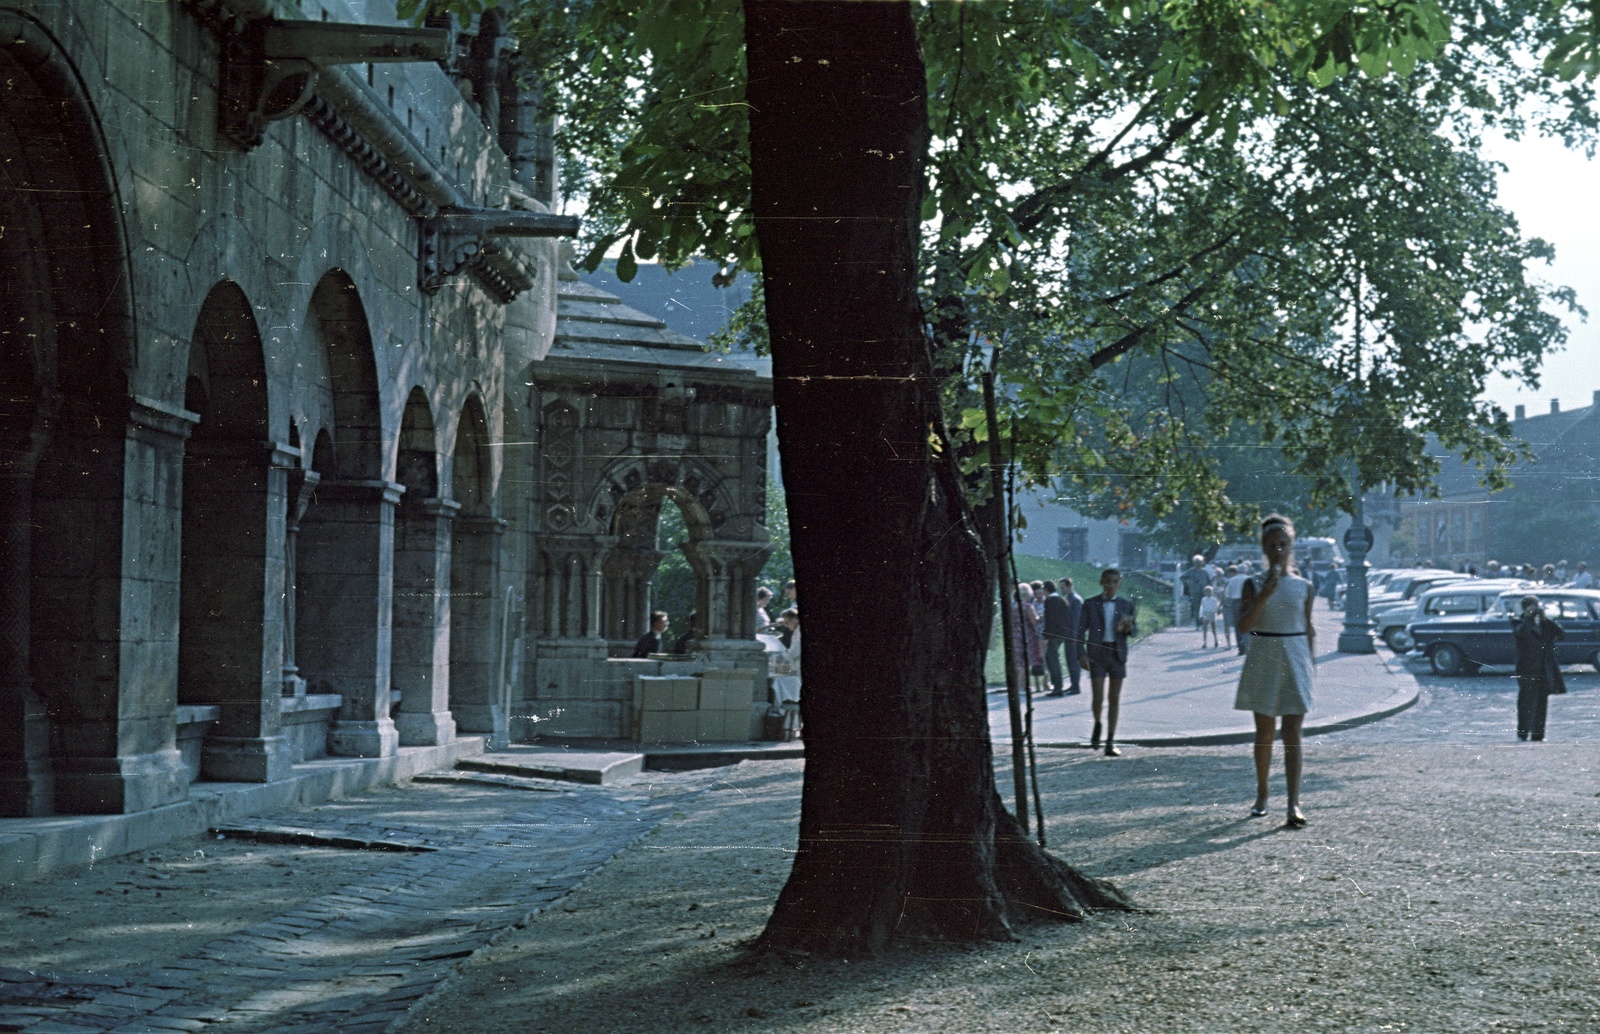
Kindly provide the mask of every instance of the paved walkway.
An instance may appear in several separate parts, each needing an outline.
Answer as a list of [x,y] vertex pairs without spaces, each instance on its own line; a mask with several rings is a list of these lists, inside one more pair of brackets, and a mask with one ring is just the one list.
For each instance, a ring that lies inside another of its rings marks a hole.
[[509,774],[515,763],[498,757],[500,772],[443,773],[418,779],[488,787],[487,793],[452,795],[442,816],[439,794],[419,793],[345,802],[325,814],[301,812],[240,822],[218,831],[229,838],[395,852],[395,862],[233,933],[160,960],[146,958],[136,943],[128,942],[125,967],[114,973],[65,973],[0,967],[0,1031],[59,1034],[207,1031],[286,1034],[379,1032],[390,1028],[461,961],[503,931],[561,897],[716,780],[712,773],[676,777],[670,791],[556,785]]
[[[1242,658],[1231,648],[1201,648],[1199,634],[1191,630],[1171,630],[1153,635],[1135,645],[1128,664],[1129,677],[1123,691],[1117,742],[1152,746],[1245,743],[1254,738],[1251,714],[1232,709]],[[1319,600],[1314,615],[1318,666],[1313,711],[1306,719],[1306,734],[1334,731],[1398,713],[1416,702],[1420,688],[1404,664],[1385,649],[1371,655],[1341,654],[1335,649],[1343,614],[1326,610]],[[1093,725],[1088,674],[1082,676],[1082,694],[1060,698],[1034,697],[1034,739],[1038,746],[1086,746]],[[990,690],[991,734],[997,743],[1011,741],[1009,713],[1004,691]]]

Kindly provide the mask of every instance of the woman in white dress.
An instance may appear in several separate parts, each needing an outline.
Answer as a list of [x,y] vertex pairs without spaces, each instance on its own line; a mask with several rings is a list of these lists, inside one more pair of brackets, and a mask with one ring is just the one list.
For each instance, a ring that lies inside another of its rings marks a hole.
[[1304,716],[1311,707],[1314,646],[1314,629],[1311,622],[1312,584],[1295,573],[1293,565],[1294,527],[1287,517],[1274,514],[1261,521],[1261,544],[1268,571],[1244,583],[1237,631],[1252,637],[1240,677],[1234,709],[1253,711],[1255,719],[1254,757],[1257,779],[1257,798],[1249,813],[1253,818],[1266,815],[1269,772],[1277,721],[1281,719],[1287,793],[1287,827],[1299,828],[1308,824],[1299,807],[1302,766],[1301,730]]

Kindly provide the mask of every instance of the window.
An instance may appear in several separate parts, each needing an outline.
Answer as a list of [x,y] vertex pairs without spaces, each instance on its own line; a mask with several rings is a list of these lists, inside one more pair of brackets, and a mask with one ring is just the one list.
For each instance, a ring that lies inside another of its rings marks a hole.
[[1547,616],[1555,620],[1593,620],[1593,615],[1587,600],[1568,598],[1556,598],[1544,600],[1544,608]]
[[1057,555],[1059,560],[1082,563],[1088,560],[1087,540],[1088,528],[1059,528],[1058,533]]
[[1481,597],[1474,595],[1450,595],[1432,597],[1424,603],[1424,614],[1435,616],[1469,614],[1477,614],[1480,609]]

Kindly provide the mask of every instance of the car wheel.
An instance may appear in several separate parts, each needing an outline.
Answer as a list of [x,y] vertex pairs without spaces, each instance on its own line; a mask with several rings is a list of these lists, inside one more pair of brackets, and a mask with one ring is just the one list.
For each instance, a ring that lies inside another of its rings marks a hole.
[[1394,653],[1403,653],[1409,650],[1413,644],[1412,638],[1403,627],[1395,627],[1386,631],[1383,636],[1384,641]]
[[1467,663],[1464,655],[1460,648],[1452,644],[1447,643],[1438,645],[1430,656],[1431,663],[1434,671],[1442,675],[1455,675],[1464,673],[1467,668]]
[[1591,665],[1598,671],[1600,671],[1600,651],[1597,651],[1591,660]]

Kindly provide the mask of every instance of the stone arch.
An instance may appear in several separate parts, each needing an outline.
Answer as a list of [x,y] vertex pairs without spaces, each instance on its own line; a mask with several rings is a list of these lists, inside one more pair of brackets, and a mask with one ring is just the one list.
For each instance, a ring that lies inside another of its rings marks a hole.
[[[125,700],[123,661],[131,634],[123,622],[124,457],[131,451],[177,451],[187,426],[182,413],[162,404],[131,403],[127,387],[135,359],[134,314],[121,207],[106,142],[83,82],[57,42],[37,23],[16,11],[0,11],[0,203],[0,284],[0,565],[7,574],[0,588],[0,815],[141,810],[182,796],[182,776],[171,730],[134,735],[131,730],[173,706],[160,691]],[[175,592],[168,570],[138,583],[156,602]],[[142,647],[159,640],[164,630],[133,630]]]
[[493,469],[489,428],[482,399],[474,393],[465,402],[458,423],[452,462],[452,495],[467,511],[486,512],[494,510]]
[[389,757],[399,745],[390,704],[395,509],[403,487],[384,479],[386,455],[382,405],[371,327],[354,279],[341,267],[323,273],[311,295],[306,323],[314,351],[326,356],[333,411],[331,450],[323,449],[320,430],[313,462],[321,480],[300,526],[296,615],[296,655],[309,691],[341,697],[341,708],[329,735],[332,753],[365,757]]
[[440,497],[437,434],[432,406],[419,385],[409,392],[402,417],[395,468],[397,480],[405,488],[395,515],[393,641],[391,660],[391,685],[401,694],[395,721],[401,746],[448,743],[454,736],[454,723],[449,710],[450,593],[451,535],[456,503]]
[[178,703],[218,708],[216,723],[202,754],[202,770],[209,778],[265,781],[288,774],[288,748],[280,738],[276,699],[281,691],[284,545],[281,518],[287,486],[286,473],[296,457],[267,446],[269,413],[264,351],[251,303],[236,282],[222,280],[206,294],[191,335],[185,391],[186,406],[199,418],[184,452],[178,640]]
[[449,647],[452,713],[462,730],[504,735],[506,718],[503,702],[503,623],[500,608],[505,599],[500,582],[500,552],[505,524],[496,511],[489,427],[480,395],[469,395],[459,416],[453,453],[451,492],[461,508],[455,523],[451,549]]
[[382,412],[374,351],[368,318],[354,281],[343,269],[333,269],[323,275],[312,295],[308,313],[308,328],[327,358],[333,398],[334,419],[332,476],[340,480],[376,480],[382,477],[383,441]]
[[645,632],[652,607],[651,582],[664,555],[656,545],[662,500],[670,496],[683,515],[690,542],[680,545],[696,575],[695,607],[702,635],[728,635],[723,618],[729,611],[710,544],[733,508],[721,477],[698,461],[683,458],[632,456],[616,461],[603,473],[588,509],[591,519],[608,533],[612,544],[601,561],[601,635],[614,643],[630,642]]
[[617,509],[628,494],[648,486],[655,486],[663,490],[671,489],[684,514],[692,539],[712,539],[737,509],[723,476],[697,460],[670,456],[629,456],[620,458],[603,470],[585,512],[596,527],[608,529],[615,527]]

